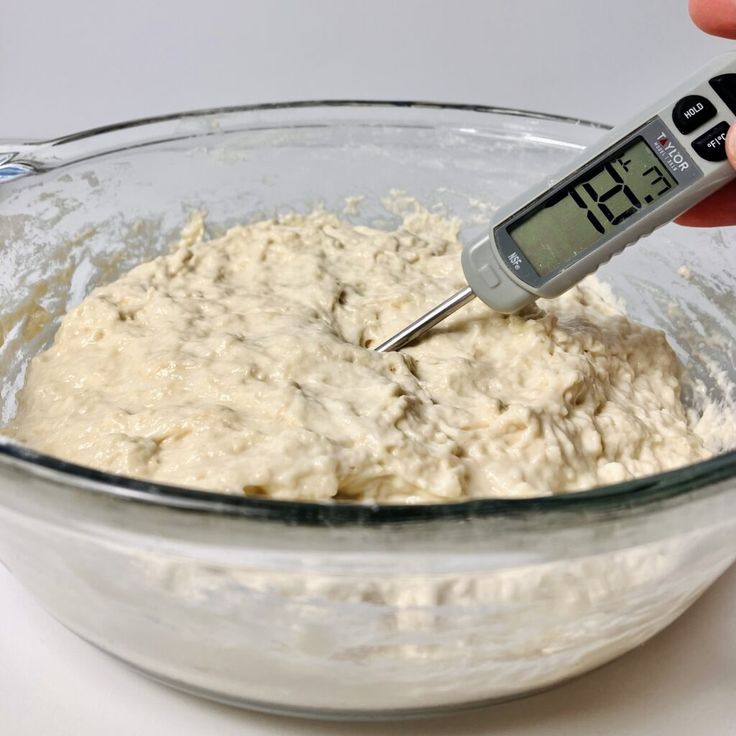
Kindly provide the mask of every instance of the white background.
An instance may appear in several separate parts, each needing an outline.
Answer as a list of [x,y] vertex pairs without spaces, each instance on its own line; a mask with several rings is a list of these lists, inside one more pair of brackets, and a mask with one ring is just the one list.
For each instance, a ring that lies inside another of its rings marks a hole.
[[[423,99],[481,103],[540,110],[615,123],[635,112],[712,56],[736,45],[707,37],[690,24],[684,0],[365,0],[158,1],[4,0],[0,6],[0,140],[50,137],[124,119],[195,108],[255,102],[315,98]],[[389,734],[554,736],[640,734],[731,736],[736,733],[736,572],[734,568],[676,624],[645,647],[576,682],[537,697],[470,714],[418,724],[345,725],[302,722],[246,713],[192,699],[148,682],[79,641],[43,613],[5,571],[0,570],[0,733],[9,736],[78,736],[234,734],[333,735]]]

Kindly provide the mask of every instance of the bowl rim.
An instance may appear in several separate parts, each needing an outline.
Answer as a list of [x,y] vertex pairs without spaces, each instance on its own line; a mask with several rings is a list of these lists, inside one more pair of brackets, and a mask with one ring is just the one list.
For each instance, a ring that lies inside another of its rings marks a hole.
[[[107,472],[68,462],[32,449],[0,435],[0,466],[9,471],[16,469],[26,474],[51,481],[66,487],[120,500],[139,502],[207,514],[244,517],[307,526],[378,525],[416,521],[449,520],[504,516],[537,516],[560,512],[583,513],[642,509],[704,489],[736,476],[736,450],[727,451],[709,459],[669,471],[615,484],[564,494],[515,499],[503,498],[480,498],[449,502],[405,505],[342,501],[305,501],[283,500],[192,489],[186,487],[152,482]],[[327,99],[267,103],[203,109],[129,120],[88,129],[56,138],[24,144],[20,147],[0,142],[0,148],[15,149],[22,158],[48,147],[57,148],[86,139],[94,139],[119,131],[184,120],[240,113],[312,108],[410,108],[473,112],[567,124],[608,131],[609,125],[573,117],[512,108],[472,104],[401,100],[379,100]],[[85,160],[113,152],[170,139],[159,135],[141,141],[90,153]],[[48,167],[21,160],[21,175],[38,173],[81,160],[67,161],[63,159]],[[195,134],[184,136],[195,138],[205,134]]]
[[[106,134],[163,123],[216,116],[243,113],[320,108],[406,108],[486,113],[577,125],[592,129],[609,130],[613,127],[609,124],[577,117],[510,107],[468,103],[446,102],[427,100],[326,98],[283,101],[203,108],[130,119],[113,123],[97,126],[50,138],[25,141],[20,146],[31,149],[62,146],[89,138],[101,137]],[[0,148],[17,148],[16,141],[4,141],[0,138]],[[190,137],[204,135],[202,131]],[[212,134],[221,132],[215,129]]]

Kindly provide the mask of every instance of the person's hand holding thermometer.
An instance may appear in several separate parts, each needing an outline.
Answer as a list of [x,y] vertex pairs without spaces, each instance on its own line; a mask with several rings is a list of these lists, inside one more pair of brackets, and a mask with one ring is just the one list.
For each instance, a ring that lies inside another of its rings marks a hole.
[[555,175],[521,195],[497,212],[486,238],[463,249],[462,265],[468,286],[379,346],[378,351],[398,350],[417,338],[476,296],[491,308],[502,313],[515,313],[539,298],[558,297],[626,247],[691,209],[735,178],[736,172],[727,159],[726,136],[736,117],[736,52],[715,59],[676,89],[630,121],[612,130],[596,145]]
[[[712,227],[736,225],[736,180],[734,180],[675,220],[680,225],[700,227]],[[689,0],[689,9],[692,20],[702,30],[710,34],[736,40],[736,0]],[[732,126],[726,141],[726,148],[732,167],[736,169],[736,126]]]

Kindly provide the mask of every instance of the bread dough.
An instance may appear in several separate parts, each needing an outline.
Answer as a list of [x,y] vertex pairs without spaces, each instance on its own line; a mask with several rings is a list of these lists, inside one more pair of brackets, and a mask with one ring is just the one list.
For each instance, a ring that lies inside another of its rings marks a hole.
[[397,503],[452,501],[473,497],[526,497],[568,492],[675,468],[710,455],[680,401],[680,365],[662,333],[630,321],[605,286],[590,278],[555,301],[545,301],[523,316],[502,316],[475,300],[415,345],[396,353],[376,353],[371,348],[464,285],[460,264],[459,223],[416,207],[394,232],[352,225],[329,213],[293,214],[235,227],[218,239],[204,240],[202,218],[195,218],[173,252],[137,267],[115,282],[96,289],[63,320],[52,347],[33,360],[15,419],[5,431],[40,451],[114,473],[209,490],[303,500],[335,499]]

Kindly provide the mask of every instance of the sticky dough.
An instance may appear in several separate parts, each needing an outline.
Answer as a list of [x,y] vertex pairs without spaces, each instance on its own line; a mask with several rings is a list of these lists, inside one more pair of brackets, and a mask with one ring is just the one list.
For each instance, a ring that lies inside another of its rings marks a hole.
[[233,228],[218,239],[204,240],[202,219],[195,219],[174,251],[136,268],[113,283],[96,289],[64,319],[52,347],[34,359],[9,434],[41,451],[115,473],[210,490],[304,500],[334,499],[404,503],[450,501],[473,497],[520,497],[564,493],[674,468],[709,456],[680,402],[679,364],[663,334],[630,321],[605,286],[591,278],[556,301],[544,301],[524,316],[501,316],[475,300],[418,344],[399,353],[378,354],[370,348],[464,285],[459,260],[458,223],[416,208],[394,232],[352,225],[329,213],[294,214]]

